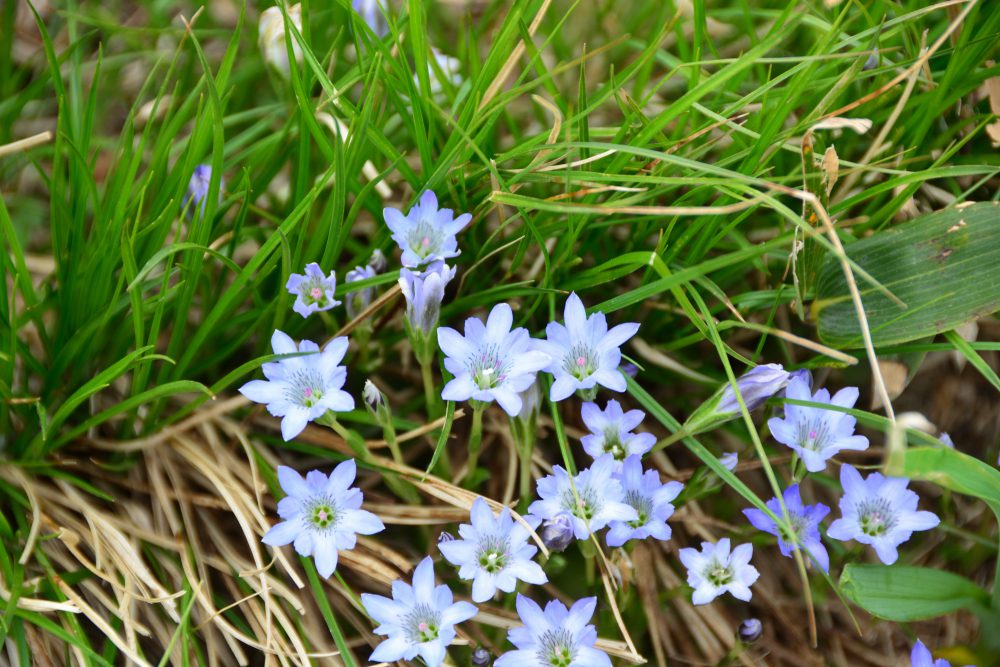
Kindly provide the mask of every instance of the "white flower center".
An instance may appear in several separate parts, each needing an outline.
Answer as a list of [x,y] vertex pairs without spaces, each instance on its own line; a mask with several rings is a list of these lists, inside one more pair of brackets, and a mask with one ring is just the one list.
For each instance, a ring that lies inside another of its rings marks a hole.
[[603,504],[594,489],[589,486],[578,486],[574,495],[572,488],[567,488],[563,493],[561,499],[563,509],[567,510],[577,517],[587,521],[591,520],[602,508]]
[[411,642],[416,643],[422,643],[437,640],[440,629],[441,612],[425,604],[418,604],[406,614],[402,624]]
[[576,652],[572,634],[563,628],[545,632],[538,640],[536,656],[539,661],[548,667],[569,667],[574,660]]
[[713,559],[704,570],[703,577],[715,587],[721,587],[730,583],[734,577],[734,572],[730,566],[720,563],[717,559]]
[[480,568],[491,574],[496,574],[500,572],[507,566],[510,556],[510,545],[509,540],[505,537],[491,535],[482,537],[479,543],[476,560]]
[[630,490],[625,493],[624,502],[635,509],[638,515],[638,519],[628,522],[628,525],[634,529],[640,528],[650,521],[652,513],[652,500],[647,496],[642,494],[636,490]]
[[861,530],[867,535],[874,537],[881,536],[893,528],[897,522],[897,516],[887,500],[882,498],[864,500],[857,505],[858,519]]
[[585,343],[576,343],[572,347],[564,359],[563,367],[565,371],[577,379],[582,381],[594,373],[598,367],[595,350]]
[[317,404],[323,397],[325,388],[320,373],[314,369],[308,368],[296,370],[287,380],[288,385],[285,390],[285,398],[292,403],[304,407],[310,408]]
[[322,277],[311,276],[308,280],[301,283],[299,287],[299,292],[302,299],[306,304],[314,304],[321,308],[326,306],[330,303],[326,296],[326,285]]
[[482,345],[467,361],[467,367],[477,387],[482,390],[492,389],[500,385],[506,380],[511,364],[509,360],[501,358],[498,347],[494,345]]
[[622,442],[617,428],[607,428],[604,433],[604,439],[603,446],[605,453],[611,453],[616,460],[623,461],[626,457],[626,450],[625,446]]
[[799,446],[805,449],[818,452],[822,451],[831,435],[829,427],[825,419],[818,418],[811,421],[798,423],[798,428],[797,439]]
[[334,529],[339,521],[341,512],[331,498],[325,496],[321,496],[310,501],[306,508],[305,515],[310,527],[319,532],[326,532]]
[[442,241],[441,235],[434,225],[422,219],[411,229],[406,237],[411,250],[422,259],[439,252]]

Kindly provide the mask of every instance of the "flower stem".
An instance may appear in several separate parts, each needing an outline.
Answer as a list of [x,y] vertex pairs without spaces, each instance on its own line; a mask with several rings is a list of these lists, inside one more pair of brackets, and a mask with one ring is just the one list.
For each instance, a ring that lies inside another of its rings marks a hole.
[[439,417],[441,413],[439,400],[433,377],[430,359],[419,359],[425,395],[427,415],[430,420]]
[[471,482],[475,472],[482,441],[482,416],[486,405],[476,401],[470,401],[473,412],[473,420],[468,443],[468,455],[466,481]]

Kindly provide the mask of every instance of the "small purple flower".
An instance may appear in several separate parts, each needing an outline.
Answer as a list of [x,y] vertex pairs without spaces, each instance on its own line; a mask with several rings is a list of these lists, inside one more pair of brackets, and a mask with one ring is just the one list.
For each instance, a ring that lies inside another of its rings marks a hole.
[[679,556],[688,571],[688,583],[695,589],[692,600],[695,605],[705,604],[727,591],[740,601],[749,601],[752,595],[750,587],[759,577],[759,571],[749,564],[752,557],[752,544],[741,544],[730,552],[730,539],[722,538],[715,544],[708,542],[702,542],[701,551],[691,548],[684,548],[679,551]]
[[511,329],[514,316],[508,303],[494,305],[485,324],[477,318],[466,319],[464,336],[449,327],[440,327],[437,331],[440,348],[445,355],[444,366],[455,377],[444,388],[441,395],[443,399],[451,401],[475,400],[485,402],[496,400],[509,416],[517,416],[523,406],[519,393],[528,389],[535,381],[537,373],[550,363],[548,355],[533,349],[532,341],[526,328]]
[[380,625],[372,632],[388,637],[374,651],[370,657],[371,662],[413,661],[418,655],[428,667],[439,667],[444,661],[447,646],[456,638],[455,625],[470,619],[478,613],[478,609],[469,602],[453,602],[453,592],[445,585],[435,586],[433,563],[429,555],[419,563],[414,572],[411,586],[399,579],[392,583],[392,599],[383,596],[365,593],[361,595],[362,602],[370,617]]
[[540,519],[551,521],[568,513],[572,517],[574,534],[578,540],[587,539],[591,533],[600,530],[613,521],[634,521],[639,518],[636,509],[624,503],[625,494],[621,484],[614,476],[616,465],[613,456],[606,454],[595,461],[590,468],[582,471],[575,477],[571,477],[565,469],[557,465],[553,467],[553,474],[537,481],[537,491],[540,498],[529,505],[529,512]]
[[386,36],[390,32],[385,14],[385,10],[380,5],[379,0],[352,0],[352,7],[379,38]]
[[951,437],[947,432],[942,432],[938,438],[940,442],[948,448],[955,449],[954,443]]
[[951,663],[943,658],[935,660],[927,647],[918,639],[912,650],[911,657],[911,667],[951,667]]
[[547,549],[554,552],[561,552],[565,550],[575,537],[574,532],[574,518],[570,513],[565,511],[558,514],[554,517],[544,522],[540,536]]
[[733,452],[728,452],[719,457],[719,462],[730,471],[734,471],[739,462],[737,453]]
[[275,354],[291,354],[297,352],[314,353],[262,364],[262,370],[267,380],[254,380],[244,384],[238,391],[252,401],[266,404],[269,414],[282,418],[281,429],[283,438],[286,442],[301,433],[309,422],[324,416],[328,411],[343,412],[354,409],[354,399],[341,389],[346,381],[346,368],[340,364],[348,347],[348,340],[345,336],[332,339],[321,353],[317,344],[304,339],[297,348],[292,338],[277,329],[270,340]]
[[829,537],[842,541],[853,540],[873,546],[880,560],[887,565],[893,564],[898,558],[897,546],[910,539],[913,532],[932,529],[941,522],[933,512],[917,511],[918,497],[916,493],[908,489],[909,480],[905,478],[886,477],[876,472],[863,479],[858,471],[850,465],[842,465],[841,470],[841,482],[844,492],[839,504],[843,516],[832,523],[828,531]]
[[597,634],[595,627],[589,623],[596,608],[596,598],[592,597],[579,600],[569,609],[559,601],[550,601],[543,611],[539,605],[523,595],[517,595],[516,607],[523,626],[510,629],[507,638],[518,649],[504,654],[494,663],[494,667],[611,667],[611,661],[606,653],[596,648]]
[[625,459],[620,476],[620,480],[624,491],[624,502],[636,510],[638,518],[632,521],[612,521],[609,525],[609,531],[606,537],[607,544],[612,547],[618,547],[633,539],[644,539],[648,537],[663,541],[670,539],[672,531],[665,521],[674,513],[674,507],[671,503],[679,494],[683,488],[683,483],[673,481],[663,484],[660,480],[659,474],[654,470],[643,471],[640,456],[632,455]]
[[637,409],[624,412],[618,402],[613,399],[608,401],[605,411],[601,411],[595,403],[589,402],[584,403],[581,410],[583,420],[590,431],[588,435],[581,437],[581,441],[586,452],[595,459],[606,453],[612,454],[616,460],[621,461],[632,455],[642,456],[651,450],[656,442],[656,437],[648,433],[633,433],[645,417],[645,413]]
[[455,275],[456,270],[443,263],[437,263],[423,272],[417,272],[404,268],[400,270],[399,286],[406,302],[406,323],[412,335],[416,334],[424,338],[430,337],[436,329],[440,314],[440,308],[444,298],[445,287]]
[[[784,388],[790,379],[790,374],[779,364],[761,364],[739,377],[736,383],[748,411],[752,411],[761,405]],[[717,413],[740,413],[740,407],[731,384],[726,384],[716,409]]]
[[[353,318],[365,310],[371,303],[374,293],[374,288],[370,286],[348,293],[345,298],[346,300],[345,307],[348,317]],[[376,270],[370,266],[362,267],[359,265],[345,275],[345,285],[376,277]]]
[[472,215],[467,213],[453,219],[453,211],[449,209],[438,209],[437,195],[427,190],[405,216],[396,208],[385,208],[383,212],[386,223],[392,233],[392,237],[402,250],[402,263],[404,267],[415,268],[432,262],[446,260],[459,255],[456,236],[472,219]]
[[293,543],[297,553],[304,557],[313,556],[319,575],[327,579],[336,569],[339,550],[351,550],[356,546],[356,534],[371,535],[383,531],[385,526],[377,516],[360,508],[364,497],[359,489],[351,487],[356,475],[356,465],[353,459],[349,459],[336,466],[329,476],[317,470],[309,471],[304,479],[291,468],[282,465],[277,468],[278,481],[287,496],[278,502],[277,511],[283,521],[269,529],[262,539],[263,543],[273,546],[283,546]]
[[324,276],[323,272],[317,263],[310,263],[306,265],[304,274],[292,274],[286,283],[286,290],[297,297],[293,306],[293,310],[304,318],[315,312],[326,311],[341,303],[333,298],[336,285],[336,276],[332,270],[328,276]]
[[[512,519],[509,509],[505,507],[496,518],[484,498],[478,497],[473,503],[470,515],[471,524],[461,524],[459,528],[460,539],[439,543],[438,548],[449,562],[460,567],[458,576],[464,580],[473,580],[472,596],[473,602],[484,602],[493,598],[497,590],[509,593],[514,591],[518,579],[530,584],[542,584],[548,581],[543,569],[532,559],[539,549],[528,543],[530,532]],[[538,526],[538,520],[528,517],[533,529]]]
[[[796,540],[791,540],[784,527],[779,528],[773,520],[761,510],[754,508],[742,510],[744,514],[754,527],[777,537],[781,554],[787,557],[792,557],[791,553],[801,547],[814,558],[824,572],[829,572],[829,556],[820,539],[819,523],[829,513],[830,508],[824,504],[804,505],[801,498],[798,484],[793,484],[784,491],[783,499]],[[777,498],[773,498],[765,504],[776,516],[782,517],[781,505]]]
[[606,316],[601,312],[596,312],[588,317],[582,302],[575,293],[571,293],[566,302],[564,312],[565,326],[553,321],[546,326],[546,340],[537,342],[538,348],[546,352],[553,359],[547,371],[553,374],[554,380],[550,392],[551,401],[560,401],[570,396],[574,391],[581,390],[594,393],[598,384],[619,393],[626,390],[625,378],[619,369],[621,358],[620,346],[636,334],[640,325],[636,323],[625,323],[608,330]]
[[[203,164],[196,166],[188,183],[186,192],[182,200],[182,209],[189,218],[194,218],[194,208],[198,206],[200,214],[204,215],[206,204],[205,199],[208,193],[213,170],[210,165]],[[222,202],[222,192],[225,182],[220,178],[219,191],[219,201]]]
[[[793,450],[800,456],[809,472],[819,472],[825,468],[827,460],[845,450],[861,451],[868,448],[868,438],[854,434],[856,418],[842,412],[787,403],[785,407],[785,419],[773,418],[768,421],[768,425],[775,439]],[[828,390],[821,389],[811,396],[809,387],[802,378],[795,378],[787,385],[786,396],[791,399],[824,403],[845,408],[853,407],[860,393],[856,387],[848,387],[840,390],[831,398]]]

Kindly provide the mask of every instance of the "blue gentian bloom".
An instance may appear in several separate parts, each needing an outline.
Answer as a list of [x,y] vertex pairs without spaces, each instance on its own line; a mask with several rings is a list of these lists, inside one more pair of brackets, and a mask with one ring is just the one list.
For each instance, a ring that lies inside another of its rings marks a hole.
[[[499,516],[495,517],[487,502],[479,496],[473,503],[470,515],[471,524],[461,524],[459,528],[460,539],[439,543],[438,548],[449,562],[459,567],[459,577],[464,580],[472,580],[472,598],[474,602],[484,602],[493,598],[497,590],[509,593],[514,591],[518,579],[531,584],[545,584],[548,580],[540,565],[531,560],[539,549],[528,543],[530,533],[526,528],[513,520],[508,508],[504,508]],[[532,529],[537,528],[538,520],[528,516]]]
[[[792,557],[792,552],[801,546],[815,559],[824,572],[829,572],[829,556],[820,539],[819,523],[829,513],[830,508],[823,504],[803,505],[798,484],[793,484],[784,491],[783,498],[795,536],[795,542],[787,538],[784,529],[779,529],[773,520],[761,510],[754,508],[742,510],[744,514],[753,526],[757,529],[777,536],[781,554],[787,557]],[[781,505],[777,498],[773,498],[765,504],[776,516],[782,517]]]
[[485,324],[477,318],[466,319],[464,336],[449,327],[440,327],[437,332],[440,348],[445,355],[444,366],[454,377],[444,388],[441,395],[443,399],[451,401],[475,400],[485,402],[495,401],[512,417],[519,415],[523,403],[520,393],[528,389],[535,381],[537,373],[550,363],[549,356],[534,349],[528,331],[523,328],[512,329],[513,315],[511,307],[505,303],[494,305]]
[[905,478],[886,477],[876,472],[869,475],[866,479],[851,465],[842,465],[840,478],[844,493],[839,503],[843,518],[835,520],[828,530],[829,537],[842,541],[853,540],[872,546],[883,564],[892,565],[898,558],[897,547],[911,538],[912,532],[932,529],[940,523],[940,519],[930,511],[917,511],[918,495],[907,488],[909,480]]
[[[751,411],[762,405],[770,398],[783,390],[790,378],[790,374],[779,364],[760,364],[738,378],[736,383],[748,411]],[[731,384],[726,384],[715,412],[724,413],[736,413],[740,411],[739,403],[734,392]]]
[[546,370],[554,375],[554,380],[550,392],[551,401],[561,401],[577,390],[595,392],[597,384],[618,392],[625,391],[627,385],[624,376],[619,369],[621,358],[620,346],[636,334],[640,325],[636,323],[621,324],[609,330],[605,314],[597,311],[588,317],[582,302],[575,293],[571,293],[566,302],[564,311],[565,325],[553,322],[546,326],[546,340],[537,342],[538,347],[552,358],[552,362]]
[[459,255],[456,236],[472,219],[472,215],[467,213],[453,219],[453,211],[449,209],[439,209],[436,194],[427,190],[405,216],[396,208],[385,208],[383,212],[386,223],[392,233],[392,237],[402,251],[401,261],[404,267],[415,268],[437,261],[443,261]]
[[[208,193],[213,170],[210,165],[203,164],[196,166],[190,178],[184,197],[182,201],[182,209],[189,218],[194,218],[194,208],[199,208],[200,214],[204,214],[206,203],[205,199]],[[219,191],[219,200],[221,203],[224,183],[220,178]]]
[[674,507],[671,503],[679,494],[683,488],[683,483],[673,481],[663,484],[656,470],[643,471],[640,457],[635,454],[625,459],[619,478],[624,491],[624,503],[636,509],[637,519],[630,521],[611,521],[606,538],[608,546],[618,547],[633,539],[644,539],[648,537],[663,541],[670,539],[672,531],[665,521],[674,513]]
[[[370,286],[348,293],[345,298],[346,300],[345,307],[348,317],[353,318],[365,310],[371,304],[374,292],[374,288]],[[372,278],[376,276],[376,270],[371,266],[357,266],[345,275],[345,284],[348,284]]]
[[650,451],[656,442],[656,437],[649,433],[632,433],[644,419],[645,413],[637,409],[623,411],[619,402],[613,399],[608,401],[605,410],[601,410],[595,403],[585,402],[581,409],[582,419],[591,433],[581,438],[584,450],[595,459],[609,452],[618,462],[630,456],[641,456]]
[[574,534],[578,540],[587,539],[591,534],[607,526],[612,521],[634,521],[639,518],[637,510],[624,502],[624,490],[620,482],[615,478],[616,462],[609,453],[595,460],[592,466],[571,478],[565,469],[557,465],[553,467],[553,474],[537,481],[537,492],[540,498],[529,505],[529,512],[540,519],[551,521],[568,513],[572,518]]
[[286,290],[291,294],[297,296],[292,309],[304,318],[308,318],[312,313],[329,310],[342,303],[334,299],[334,293],[336,286],[336,276],[332,270],[328,276],[324,276],[323,272],[317,263],[310,263],[305,266],[304,274],[291,274],[286,283]]
[[379,38],[384,37],[389,33],[389,29],[384,9],[380,4],[379,0],[352,0],[352,7]]
[[416,335],[426,339],[432,335],[437,326],[446,286],[455,275],[456,269],[438,261],[422,273],[405,268],[401,269],[398,282],[406,303],[406,323],[411,335]]
[[309,471],[304,479],[290,467],[279,466],[277,470],[278,480],[286,496],[278,502],[277,511],[283,521],[270,528],[262,539],[263,543],[273,546],[284,546],[291,543],[299,555],[314,558],[317,572],[326,579],[336,570],[339,550],[351,550],[356,546],[356,534],[371,535],[383,531],[385,526],[377,516],[361,508],[363,497],[359,489],[351,487],[356,475],[356,465],[353,459],[348,459],[337,466],[328,476],[317,470]]
[[[868,448],[868,438],[854,434],[856,420],[853,416],[837,411],[791,404],[785,404],[785,419],[773,418],[767,422],[774,438],[792,449],[799,455],[809,472],[819,472],[825,468],[827,460],[845,450],[861,451]],[[795,377],[786,386],[786,397],[791,399],[823,403],[845,408],[853,407],[860,393],[856,387],[848,387],[840,390],[831,398],[828,390],[822,389],[811,395],[810,387],[802,377]]]
[[523,626],[510,629],[507,637],[517,650],[505,653],[496,660],[493,667],[611,667],[611,661],[606,653],[596,648],[597,634],[595,627],[589,623],[596,608],[596,598],[592,597],[579,600],[568,609],[564,604],[555,600],[549,602],[543,611],[539,605],[523,595],[517,595],[516,607]]
[[951,667],[951,663],[943,658],[935,660],[927,647],[918,639],[912,650],[911,657],[911,667]]
[[374,662],[412,661],[419,655],[428,667],[439,667],[444,660],[447,646],[456,638],[455,625],[470,619],[478,613],[478,609],[469,602],[454,602],[452,591],[445,585],[435,586],[433,564],[429,555],[419,563],[414,572],[411,586],[400,580],[393,581],[391,598],[363,592],[361,600],[369,616],[379,624],[372,632],[388,637],[376,647],[369,659]]
[[287,334],[276,329],[271,340],[274,354],[313,353],[262,364],[262,370],[267,380],[253,380],[243,385],[238,391],[253,402],[266,404],[268,412],[273,416],[282,417],[281,428],[283,438],[286,442],[298,435],[308,423],[325,415],[329,411],[342,412],[354,409],[354,398],[341,389],[346,381],[346,368],[340,364],[348,347],[348,339],[344,337],[335,338],[320,352],[318,345],[305,339],[297,346]]
[[695,605],[706,604],[721,594],[728,592],[741,601],[749,601],[752,595],[750,587],[759,577],[759,572],[750,563],[752,556],[752,544],[743,544],[730,551],[730,539],[722,538],[715,544],[703,541],[700,552],[692,547],[679,550],[679,556],[688,571],[687,581],[694,589],[692,600]]

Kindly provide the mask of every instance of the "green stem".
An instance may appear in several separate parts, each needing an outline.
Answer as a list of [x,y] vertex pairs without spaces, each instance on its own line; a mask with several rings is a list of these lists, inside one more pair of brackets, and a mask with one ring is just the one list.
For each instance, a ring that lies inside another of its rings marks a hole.
[[475,472],[482,441],[482,417],[484,410],[484,406],[475,401],[470,402],[473,412],[473,420],[468,443],[468,455],[466,481],[471,482]]
[[441,413],[440,407],[440,403],[434,381],[430,360],[420,359],[420,363],[426,403],[426,408],[429,420],[439,417]]

